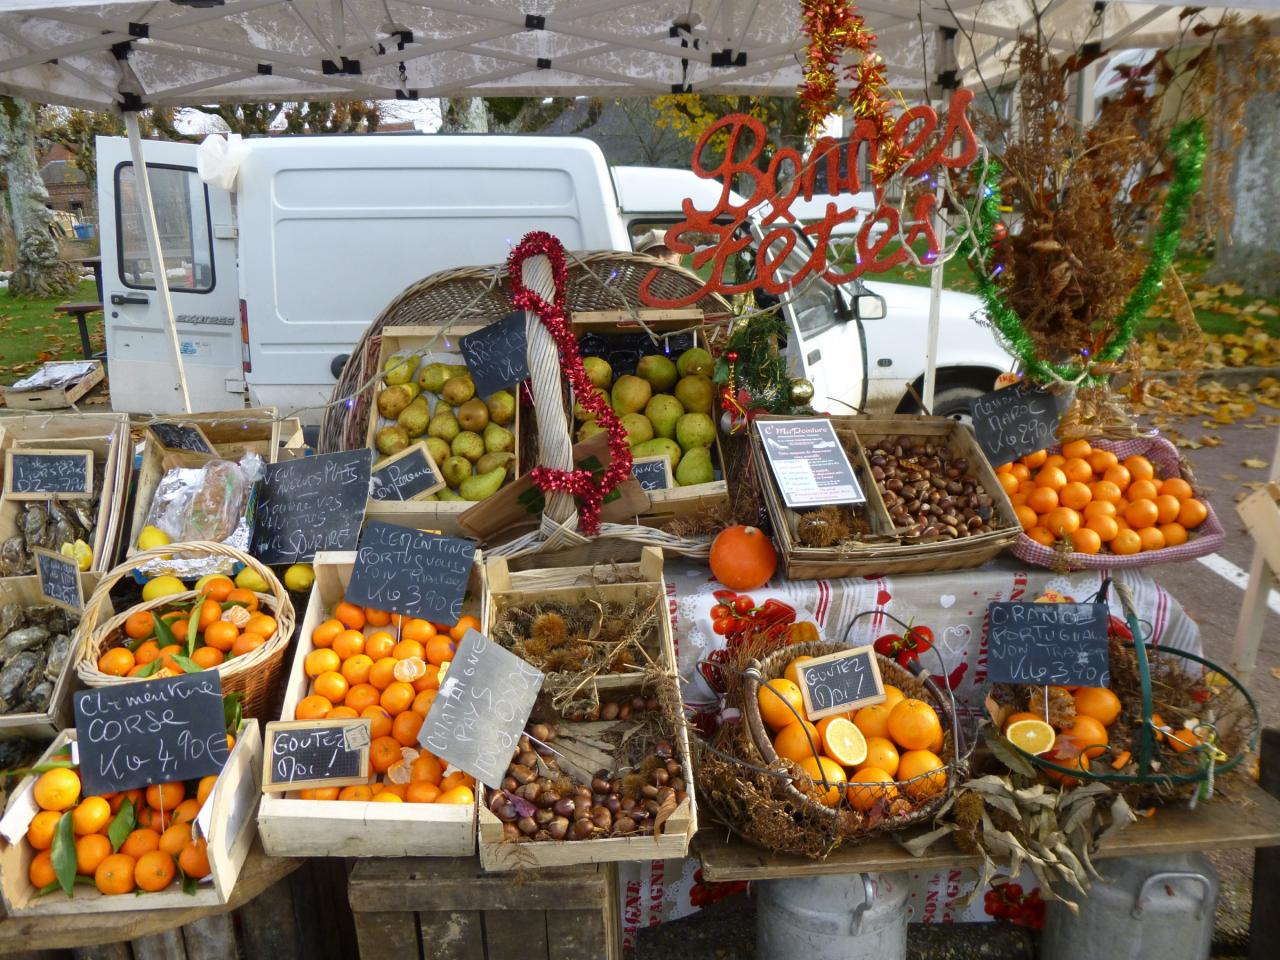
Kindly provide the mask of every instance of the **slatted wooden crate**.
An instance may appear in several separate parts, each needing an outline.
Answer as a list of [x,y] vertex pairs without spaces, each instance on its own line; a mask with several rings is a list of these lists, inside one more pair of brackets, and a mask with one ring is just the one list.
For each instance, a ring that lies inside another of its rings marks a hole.
[[622,956],[616,869],[611,863],[529,870],[516,881],[509,875],[484,873],[477,857],[462,859],[370,859],[357,862],[348,884],[361,960],[567,960],[619,960]]

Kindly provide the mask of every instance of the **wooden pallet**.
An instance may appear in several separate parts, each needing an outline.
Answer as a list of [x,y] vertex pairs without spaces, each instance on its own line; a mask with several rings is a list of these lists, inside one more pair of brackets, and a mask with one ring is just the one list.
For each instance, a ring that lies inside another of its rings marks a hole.
[[349,895],[362,960],[512,960],[620,960],[622,953],[616,870],[610,863],[529,870],[516,881],[508,874],[484,874],[477,857],[461,859],[368,859],[357,862],[349,879]]

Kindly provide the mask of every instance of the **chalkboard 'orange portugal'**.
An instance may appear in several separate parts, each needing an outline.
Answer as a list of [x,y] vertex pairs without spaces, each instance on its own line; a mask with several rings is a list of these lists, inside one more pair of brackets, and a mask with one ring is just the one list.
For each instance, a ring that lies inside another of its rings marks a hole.
[[735,525],[726,528],[717,535],[711,546],[709,564],[713,575],[725,586],[739,591],[756,589],[766,584],[774,574],[777,566],[777,553],[769,537],[757,528],[743,525]]

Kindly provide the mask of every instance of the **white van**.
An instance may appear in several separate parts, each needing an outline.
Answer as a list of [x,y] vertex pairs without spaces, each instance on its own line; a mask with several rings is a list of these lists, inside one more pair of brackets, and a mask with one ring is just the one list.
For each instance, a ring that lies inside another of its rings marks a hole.
[[[608,167],[598,146],[582,138],[426,135],[283,136],[248,140],[234,194],[204,184],[196,174],[195,144],[148,141],[144,147],[193,409],[217,411],[245,402],[299,412],[305,422],[317,423],[348,351],[391,299],[414,281],[446,268],[501,262],[527,231],[547,229],[573,250],[628,249],[639,232],[677,222],[686,196],[705,209],[720,187],[682,170]],[[794,334],[787,350],[793,373],[815,382],[815,406],[833,412],[910,410],[909,383],[921,387],[928,288],[875,283],[811,286],[799,303],[784,307]],[[133,191],[133,170],[126,139],[99,137],[97,159],[104,306],[113,406],[132,412],[173,412],[180,409],[176,372]],[[936,411],[963,415],[970,397],[988,389],[1012,361],[973,320],[977,300],[944,293]]]

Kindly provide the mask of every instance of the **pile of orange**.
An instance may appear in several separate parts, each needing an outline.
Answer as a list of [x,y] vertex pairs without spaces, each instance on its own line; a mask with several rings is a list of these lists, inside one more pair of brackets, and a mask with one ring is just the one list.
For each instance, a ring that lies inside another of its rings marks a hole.
[[1050,454],[1043,449],[996,469],[997,477],[1010,498],[1026,535],[1048,548],[1066,538],[1077,553],[1127,555],[1181,545],[1208,516],[1207,504],[1194,496],[1190,484],[1180,477],[1159,478],[1149,459],[1137,454],[1121,462],[1113,452],[1093,448],[1086,439],[1066,443],[1059,454]]
[[[1051,687],[1050,690],[1059,689],[1071,695],[1075,705],[1075,717],[1071,724],[1058,727],[1052,748],[1045,752],[1046,758],[1060,765],[1088,771],[1092,762],[1107,753],[1109,745],[1109,730],[1121,713],[1122,703],[1114,692],[1104,687]],[[1045,725],[1045,717],[1024,711],[1005,717],[1003,728],[1007,736],[1012,726],[1021,721],[1035,721],[1037,725]],[[1051,778],[1073,786],[1075,781],[1055,771],[1045,771]],[[1121,751],[1116,759],[1120,761],[1117,769],[1127,763],[1128,754]],[[1026,746],[1015,739],[1019,746]]]
[[464,804],[474,803],[474,779],[458,770],[447,774],[443,762],[419,747],[417,737],[457,646],[467,630],[481,627],[476,617],[464,616],[454,625],[438,624],[341,602],[332,611],[333,616],[315,627],[310,638],[314,649],[304,658],[304,669],[311,682],[308,694],[296,704],[294,720],[367,718],[371,720],[370,784],[300,790],[296,795],[299,799]]
[[842,797],[856,810],[866,814],[879,804],[886,805],[890,816],[908,812],[914,804],[940,793],[947,784],[945,765],[938,755],[943,745],[943,728],[933,707],[921,700],[908,698],[896,686],[885,684],[886,701],[847,713],[824,717],[815,725],[805,717],[802,694],[795,681],[795,661],[787,667],[786,676],[759,686],[757,698],[761,716],[775,734],[774,747],[777,754],[798,764],[814,783],[820,800],[827,806],[837,806]]
[[[58,888],[57,864],[63,860],[59,827],[64,818],[70,818],[74,840],[75,875],[93,883],[102,894],[113,895],[164,890],[181,877],[199,881],[211,873],[205,839],[194,836],[192,824],[213,790],[218,776],[210,775],[198,780],[155,784],[139,789],[81,798],[81,782],[76,769],[58,766],[41,772],[32,791],[39,810],[28,826],[26,841],[34,852],[27,874],[32,885],[43,892]],[[70,755],[64,753],[55,759],[65,761]],[[229,747],[234,745],[234,737],[228,736]]]
[[[113,676],[144,678],[167,677],[216,667],[226,661],[246,654],[261,646],[277,632],[277,622],[273,617],[259,610],[259,598],[253,591],[239,588],[227,577],[213,577],[203,585],[203,595],[190,604],[173,606],[155,613],[149,610],[135,612],[125,620],[123,636],[118,644],[103,652],[98,661],[98,670]],[[193,645],[189,642],[193,617],[196,631]]]

